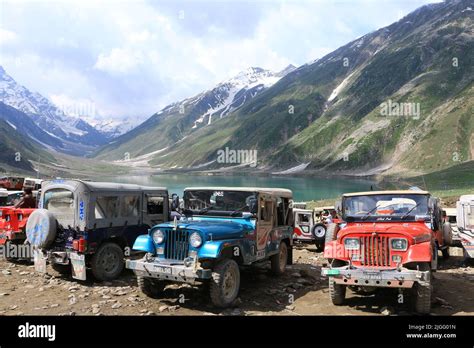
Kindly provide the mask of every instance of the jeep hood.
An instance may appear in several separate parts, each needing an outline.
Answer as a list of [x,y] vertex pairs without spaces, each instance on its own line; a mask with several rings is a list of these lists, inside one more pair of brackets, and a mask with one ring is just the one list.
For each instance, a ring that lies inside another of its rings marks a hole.
[[341,238],[353,234],[370,234],[375,232],[379,234],[386,234],[390,236],[395,235],[402,235],[408,238],[414,238],[422,235],[431,233],[431,229],[426,226],[424,222],[381,223],[366,222],[362,223],[350,223],[343,227],[337,236]]
[[[177,229],[183,229],[196,231],[200,232],[202,236],[208,236],[212,234],[212,240],[234,238],[241,238],[244,236],[244,232],[250,231],[255,229],[255,222],[248,219],[228,219],[206,218],[195,218],[181,221],[177,224]],[[174,228],[174,223],[164,223],[154,227],[157,228]]]

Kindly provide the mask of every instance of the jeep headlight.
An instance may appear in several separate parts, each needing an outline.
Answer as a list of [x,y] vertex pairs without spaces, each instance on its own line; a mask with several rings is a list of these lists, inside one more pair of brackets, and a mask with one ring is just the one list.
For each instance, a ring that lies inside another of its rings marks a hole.
[[160,230],[158,229],[154,231],[152,236],[155,244],[159,244],[163,243],[164,239],[164,233]]
[[197,248],[201,246],[202,244],[202,239],[199,233],[195,232],[191,234],[190,239],[190,245],[195,248]]
[[346,238],[344,241],[344,246],[346,250],[359,250],[360,243],[359,242],[359,238]]
[[408,244],[408,243],[407,239],[403,238],[394,238],[392,239],[391,240],[391,248],[394,250],[398,250],[403,251],[407,250]]

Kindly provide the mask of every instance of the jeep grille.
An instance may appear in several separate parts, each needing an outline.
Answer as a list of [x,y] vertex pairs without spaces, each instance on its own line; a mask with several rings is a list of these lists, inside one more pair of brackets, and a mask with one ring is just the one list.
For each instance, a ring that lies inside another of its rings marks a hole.
[[189,232],[177,229],[178,230],[165,230],[165,258],[172,260],[183,260],[188,257],[189,245]]
[[388,237],[382,236],[365,236],[360,238],[360,251],[361,265],[372,266],[390,266],[389,239]]

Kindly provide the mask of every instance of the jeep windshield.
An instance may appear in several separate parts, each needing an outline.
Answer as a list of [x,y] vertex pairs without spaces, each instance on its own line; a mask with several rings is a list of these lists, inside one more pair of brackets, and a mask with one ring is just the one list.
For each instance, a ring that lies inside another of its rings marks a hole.
[[251,213],[256,211],[257,203],[257,193],[253,192],[222,190],[188,190],[184,192],[184,212],[194,215],[234,216],[241,216],[245,213]]
[[422,219],[429,220],[428,200],[430,196],[418,194],[383,194],[379,195],[370,195],[345,197],[343,201],[343,207],[344,219],[349,222],[354,221],[412,221]]

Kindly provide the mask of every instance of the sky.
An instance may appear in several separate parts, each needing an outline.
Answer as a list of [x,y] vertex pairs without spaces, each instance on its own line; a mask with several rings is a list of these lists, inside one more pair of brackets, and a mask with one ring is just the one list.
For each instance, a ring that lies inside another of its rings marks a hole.
[[143,120],[167,105],[202,92],[252,66],[278,71],[290,64],[299,66],[314,60],[365,34],[395,22],[418,7],[440,0],[228,0],[172,0],[150,1],[116,0],[46,1],[0,0],[0,63],[11,76],[29,89],[40,93],[72,115],[87,114],[95,119]]

